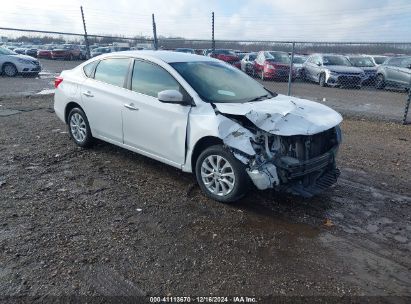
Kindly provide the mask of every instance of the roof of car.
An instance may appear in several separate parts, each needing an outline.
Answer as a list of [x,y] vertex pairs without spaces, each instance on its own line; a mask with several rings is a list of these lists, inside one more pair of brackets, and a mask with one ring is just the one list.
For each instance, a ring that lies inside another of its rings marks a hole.
[[118,55],[134,57],[139,58],[146,58],[148,59],[153,58],[161,60],[167,63],[180,62],[208,61],[215,61],[216,59],[209,57],[194,54],[178,52],[170,51],[165,51],[143,50],[134,50],[132,51],[114,52],[106,55],[105,57],[113,56],[113,54],[118,54]]

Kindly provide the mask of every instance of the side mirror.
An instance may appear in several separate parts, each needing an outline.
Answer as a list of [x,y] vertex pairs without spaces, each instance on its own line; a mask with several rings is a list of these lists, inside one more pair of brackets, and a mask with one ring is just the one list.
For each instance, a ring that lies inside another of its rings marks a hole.
[[158,100],[161,102],[175,104],[183,104],[183,96],[179,91],[175,90],[165,90],[158,93]]

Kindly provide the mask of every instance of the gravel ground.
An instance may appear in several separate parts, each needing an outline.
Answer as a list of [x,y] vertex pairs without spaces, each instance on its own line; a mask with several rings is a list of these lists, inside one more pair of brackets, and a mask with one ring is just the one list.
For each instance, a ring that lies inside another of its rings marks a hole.
[[53,99],[49,96],[35,96],[27,98],[3,98],[0,109],[18,109],[18,114],[0,117],[0,289],[3,295],[33,296],[37,299],[60,295],[107,296],[170,295],[174,296],[203,295],[225,296],[229,295],[266,296],[383,296],[369,301],[407,303],[411,294],[411,183],[410,179],[411,131],[409,127],[391,123],[346,118],[343,124],[344,142],[338,158],[343,174],[336,186],[318,197],[308,200],[267,191],[253,191],[237,204],[225,205],[209,200],[201,194],[193,176],[150,159],[102,142],[87,150],[77,148],[69,139],[64,125],[50,109]]

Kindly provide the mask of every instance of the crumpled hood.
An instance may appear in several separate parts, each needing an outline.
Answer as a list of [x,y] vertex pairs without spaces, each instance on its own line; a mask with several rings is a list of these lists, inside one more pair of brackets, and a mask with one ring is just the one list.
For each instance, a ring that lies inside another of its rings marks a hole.
[[282,136],[303,135],[309,135],[316,134],[329,129],[341,123],[342,117],[339,113],[328,107],[319,103],[303,99],[281,95],[277,95],[276,97],[262,101],[246,103],[214,103],[217,109],[221,114],[243,115],[247,117],[251,122],[259,128],[269,133]]

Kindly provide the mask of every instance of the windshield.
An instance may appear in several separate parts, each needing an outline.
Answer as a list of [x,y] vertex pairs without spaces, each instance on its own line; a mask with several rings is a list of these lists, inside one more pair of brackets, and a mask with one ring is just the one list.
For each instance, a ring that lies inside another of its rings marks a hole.
[[226,103],[241,103],[250,101],[262,97],[271,98],[272,96],[263,86],[236,68],[221,62],[197,61],[199,62],[182,62],[170,64],[191,86],[205,102]]
[[0,55],[15,55],[18,54],[6,48],[0,47]]
[[349,66],[351,66],[351,64],[348,59],[342,56],[323,56],[323,63],[325,66],[330,65]]
[[306,58],[302,57],[294,57],[293,59],[293,63],[299,64],[303,64],[305,62]]
[[374,67],[375,65],[371,59],[367,57],[349,57],[349,59],[353,66],[358,67]]
[[267,60],[273,61],[273,62],[289,64],[290,63],[290,59],[288,54],[287,53],[273,52],[267,52]]
[[373,57],[376,64],[382,64],[386,61],[387,57],[381,56],[375,56]]

